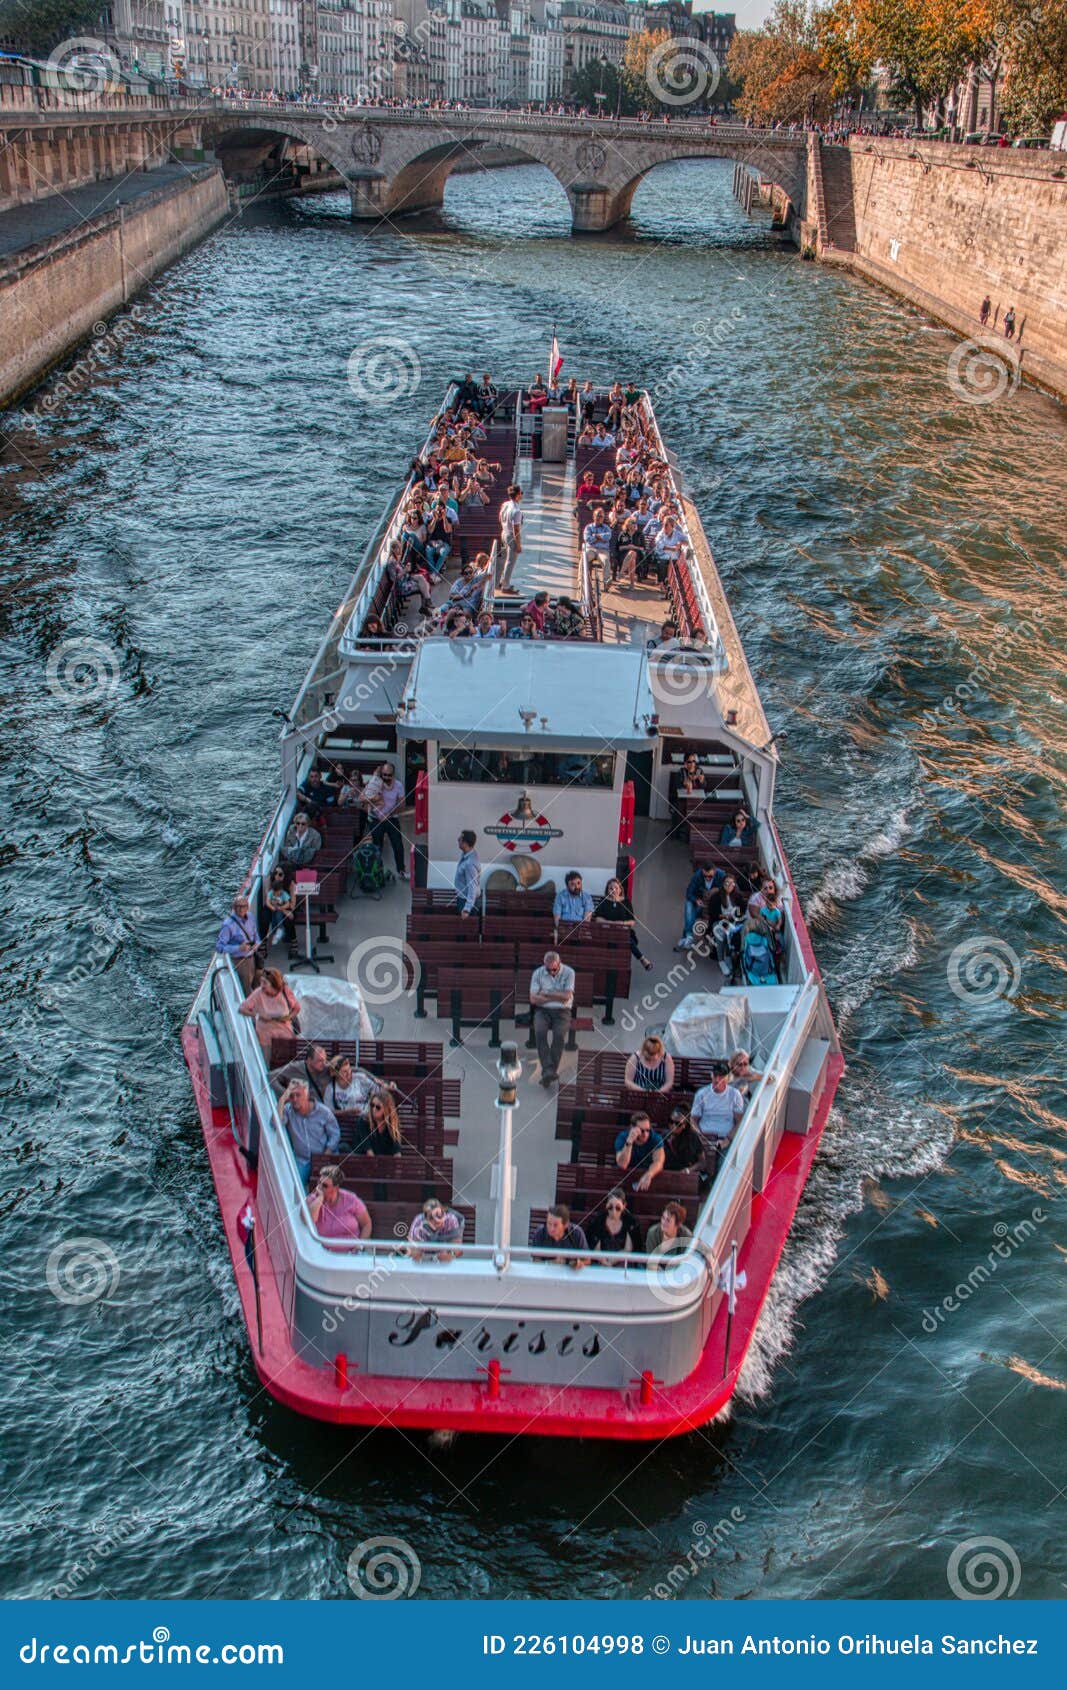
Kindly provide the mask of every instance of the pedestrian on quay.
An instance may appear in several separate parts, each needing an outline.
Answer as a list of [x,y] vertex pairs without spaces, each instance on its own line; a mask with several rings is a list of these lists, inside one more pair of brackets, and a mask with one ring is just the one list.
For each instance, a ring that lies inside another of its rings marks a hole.
[[1016,315],[1014,307],[1009,307],[1005,314],[1004,321],[1004,332],[1006,339],[1010,341],[1014,339],[1015,335],[1016,321]]
[[991,298],[987,295],[983,300],[979,313],[981,326],[985,327],[988,322],[991,310]]

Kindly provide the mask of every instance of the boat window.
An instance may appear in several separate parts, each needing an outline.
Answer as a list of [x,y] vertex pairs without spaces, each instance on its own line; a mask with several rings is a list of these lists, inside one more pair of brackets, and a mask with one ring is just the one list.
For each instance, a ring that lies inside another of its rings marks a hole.
[[543,752],[526,749],[463,748],[441,749],[438,755],[436,769],[438,781],[454,783],[474,783],[528,786],[580,786],[602,788],[613,788],[615,775],[615,753],[607,752],[590,755],[578,752]]

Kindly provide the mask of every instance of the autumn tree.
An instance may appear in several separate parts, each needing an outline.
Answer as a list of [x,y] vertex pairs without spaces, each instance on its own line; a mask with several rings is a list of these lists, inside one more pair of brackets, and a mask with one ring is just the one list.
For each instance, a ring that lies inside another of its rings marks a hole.
[[736,33],[727,62],[728,75],[741,89],[733,102],[741,115],[755,122],[815,122],[829,116],[836,90],[836,69],[825,61],[818,12],[804,0],[778,0],[762,29]]

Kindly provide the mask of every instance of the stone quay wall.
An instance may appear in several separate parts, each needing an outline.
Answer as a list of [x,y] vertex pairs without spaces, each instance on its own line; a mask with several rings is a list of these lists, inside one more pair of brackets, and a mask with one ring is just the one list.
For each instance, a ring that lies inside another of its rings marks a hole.
[[230,211],[230,198],[221,170],[208,166],[51,237],[0,259],[0,405],[10,403],[30,387],[102,322],[136,295],[159,272],[210,233]]
[[983,339],[977,316],[984,297],[990,296],[992,309],[986,334],[1002,341],[1004,312],[1014,307],[1017,325],[1015,343],[1023,377],[1067,400],[1067,154],[860,137],[853,137],[848,147],[821,148],[825,219],[818,244],[819,257],[845,264],[856,273],[883,286],[969,339]]

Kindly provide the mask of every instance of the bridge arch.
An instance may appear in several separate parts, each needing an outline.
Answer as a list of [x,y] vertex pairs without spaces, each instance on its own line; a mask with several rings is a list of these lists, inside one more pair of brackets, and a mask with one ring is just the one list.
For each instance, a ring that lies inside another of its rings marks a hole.
[[[579,148],[535,131],[501,132],[494,127],[479,131],[475,126],[428,145],[426,134],[400,136],[388,131],[383,134],[372,122],[353,138],[353,146],[362,150],[367,162],[350,175],[354,216],[358,218],[387,217],[442,207],[447,179],[460,161],[477,156],[479,149],[489,146],[507,151],[516,161],[542,165],[556,178],[570,203],[574,228],[582,228],[588,196],[607,199],[610,190],[590,177]],[[595,221],[591,227],[607,226]]]
[[337,138],[338,125],[331,131],[322,124],[303,123],[271,116],[238,123],[221,117],[217,123],[201,125],[201,143],[213,151],[226,176],[231,179],[254,176],[275,153],[285,150],[287,143],[292,143],[313,155],[330,170],[344,177],[346,164],[343,145]]
[[615,184],[611,207],[611,219],[614,224],[629,216],[636,191],[645,179],[663,165],[684,161],[718,159],[731,161],[776,184],[782,191],[792,207],[798,206],[804,178],[798,175],[797,164],[787,155],[776,154],[754,149],[753,155],[747,157],[735,147],[724,147],[718,150],[707,147],[688,149],[683,145],[664,152],[663,156],[650,160]]

